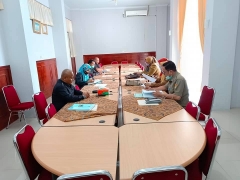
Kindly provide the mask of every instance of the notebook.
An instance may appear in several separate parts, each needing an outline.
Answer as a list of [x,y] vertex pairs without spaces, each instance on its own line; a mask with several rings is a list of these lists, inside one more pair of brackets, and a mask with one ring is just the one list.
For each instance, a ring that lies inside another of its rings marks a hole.
[[68,110],[77,111],[91,111],[95,106],[95,104],[73,104],[72,106],[68,108]]

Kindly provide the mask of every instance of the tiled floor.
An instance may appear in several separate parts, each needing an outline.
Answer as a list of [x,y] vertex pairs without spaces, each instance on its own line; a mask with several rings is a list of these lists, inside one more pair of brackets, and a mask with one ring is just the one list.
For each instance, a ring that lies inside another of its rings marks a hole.
[[[209,180],[240,180],[240,109],[232,109],[227,111],[215,111],[211,114],[217,120],[221,127],[222,131],[222,136],[220,142],[212,171],[209,177]],[[9,130],[3,129],[5,130],[0,131],[0,180],[25,180],[26,178],[17,155],[13,145],[12,139],[14,134],[24,125],[23,121],[21,122],[17,121],[10,125]],[[36,132],[40,127],[36,119],[27,119],[27,122],[35,128]]]

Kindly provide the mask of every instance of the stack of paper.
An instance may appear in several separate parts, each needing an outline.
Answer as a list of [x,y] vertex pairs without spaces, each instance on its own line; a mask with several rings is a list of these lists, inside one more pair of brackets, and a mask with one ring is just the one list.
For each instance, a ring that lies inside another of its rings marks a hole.
[[72,106],[68,108],[68,110],[79,111],[90,111],[97,108],[94,107],[97,105],[93,104],[73,104]]
[[149,91],[142,89],[142,93],[144,98],[156,98],[153,96],[153,92],[157,92],[153,90]]
[[107,86],[107,84],[95,84],[94,87],[98,87],[99,89],[103,88]]
[[138,101],[138,105],[142,106],[145,105],[149,106],[150,105],[160,105],[157,103],[146,104],[146,101],[144,100],[136,100]]

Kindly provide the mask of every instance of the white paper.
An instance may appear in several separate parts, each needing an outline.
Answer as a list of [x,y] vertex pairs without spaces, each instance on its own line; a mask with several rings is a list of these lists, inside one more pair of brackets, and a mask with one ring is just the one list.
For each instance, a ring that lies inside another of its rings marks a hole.
[[103,81],[99,79],[95,79],[94,82],[95,83],[96,83]]
[[148,90],[142,89],[142,93],[146,93],[147,94],[148,93],[152,93],[157,91],[153,90]]
[[143,78],[144,77],[151,82],[155,82],[156,80],[156,79],[145,74],[142,74]]
[[99,89],[102,88],[106,87],[108,85],[106,84],[97,84],[95,85],[94,86],[94,87],[98,87]]
[[109,69],[104,69],[105,72],[109,72],[111,70]]
[[137,100],[138,104],[138,105],[142,106],[147,105],[147,106],[156,105],[160,105],[158,103],[154,104],[156,103],[146,104],[146,101],[144,100]]
[[97,109],[98,105],[96,104],[95,104],[94,108],[91,109],[91,111],[97,111]]

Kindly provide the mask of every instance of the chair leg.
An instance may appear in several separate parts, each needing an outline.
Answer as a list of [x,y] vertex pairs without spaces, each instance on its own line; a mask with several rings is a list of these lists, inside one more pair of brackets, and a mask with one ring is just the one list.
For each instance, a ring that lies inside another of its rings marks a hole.
[[27,122],[25,118],[25,115],[22,111],[22,116],[25,122],[26,125],[27,123]]
[[19,113],[18,111],[18,116],[21,123],[22,116],[22,112],[20,112],[20,116],[19,118]]
[[10,112],[8,124],[6,128],[7,129],[8,129],[11,118],[12,112]]

